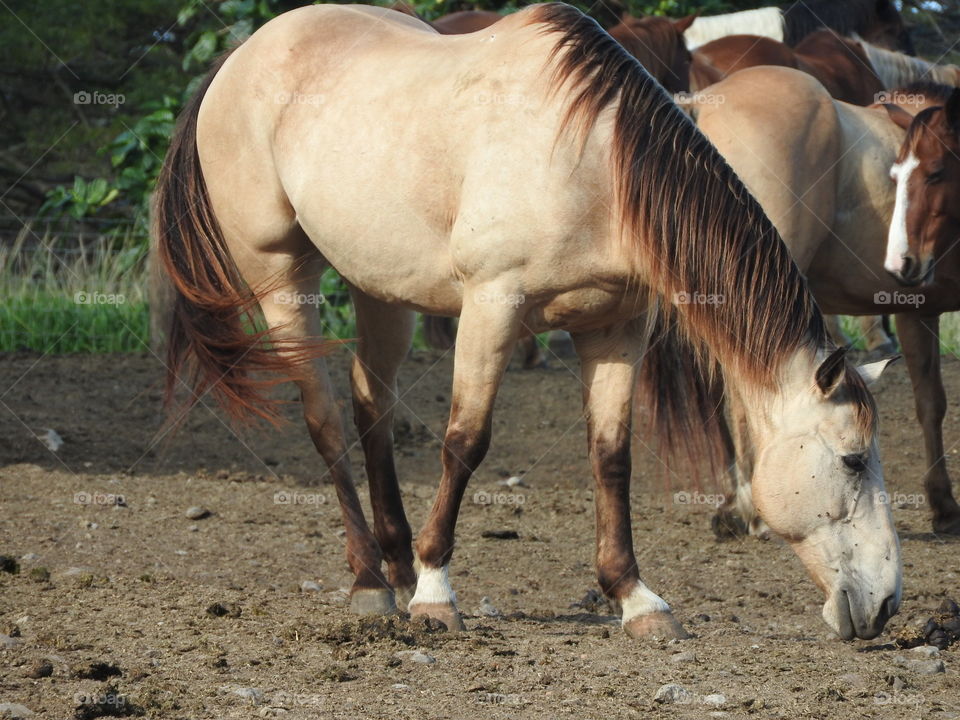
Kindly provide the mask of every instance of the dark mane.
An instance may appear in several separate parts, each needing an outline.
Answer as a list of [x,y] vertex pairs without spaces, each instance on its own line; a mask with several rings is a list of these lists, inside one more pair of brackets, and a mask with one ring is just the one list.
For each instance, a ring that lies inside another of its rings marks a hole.
[[[666,405],[660,413],[704,433],[703,417],[693,423],[688,415],[699,407],[703,415],[714,361],[760,387],[774,387],[783,361],[804,347],[813,351],[830,345],[821,315],[802,276],[772,223],[720,154],[638,62],[593,21],[570,6],[558,3],[539,6],[532,13],[534,21],[543,23],[545,32],[559,35],[551,56],[553,89],[566,88],[570,95],[563,128],[585,135],[609,106],[613,108],[612,170],[625,250],[634,259],[636,276],[662,298],[659,326],[664,341],[651,344],[647,365],[657,367],[678,366],[677,347],[695,358],[699,373],[658,373],[656,394]],[[681,302],[683,293],[711,296],[721,301],[715,304]],[[846,373],[854,395],[862,383],[856,372]],[[863,423],[873,425],[872,405],[863,403]],[[656,360],[652,353],[672,353]]]
[[784,43],[793,46],[807,35],[818,29],[826,27],[834,30],[842,35],[849,35],[853,33],[865,34],[877,17],[877,0],[800,0],[783,8],[785,31]]
[[902,87],[889,91],[888,94],[893,95],[922,95],[936,103],[945,104],[955,89],[954,87],[948,85],[927,80],[918,80]]

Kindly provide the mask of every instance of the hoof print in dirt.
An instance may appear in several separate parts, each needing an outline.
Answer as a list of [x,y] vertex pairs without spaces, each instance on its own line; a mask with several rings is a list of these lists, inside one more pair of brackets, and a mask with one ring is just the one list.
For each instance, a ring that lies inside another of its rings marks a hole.
[[207,615],[214,617],[220,617],[239,618],[242,613],[240,606],[235,603],[227,602],[216,602],[209,606],[206,610]]
[[481,532],[481,537],[486,539],[509,540],[515,540],[519,539],[519,535],[517,531],[513,530],[489,530]]
[[74,677],[80,679],[88,679],[101,681],[105,681],[112,677],[122,676],[122,670],[115,664],[107,662],[96,661],[76,666],[73,670]]
[[123,717],[140,716],[144,714],[142,708],[136,705],[125,695],[119,692],[111,684],[94,693],[79,693],[74,697],[77,703],[73,716],[74,720],[92,720],[102,717]]

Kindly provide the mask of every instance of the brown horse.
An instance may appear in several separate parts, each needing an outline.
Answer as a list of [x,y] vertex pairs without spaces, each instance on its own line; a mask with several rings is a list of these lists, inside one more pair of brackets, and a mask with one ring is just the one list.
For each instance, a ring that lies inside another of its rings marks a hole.
[[684,33],[697,17],[693,15],[677,20],[656,16],[634,17],[625,12],[620,23],[607,31],[617,41],[672,93],[689,91],[691,54],[687,48],[684,39]]
[[[412,615],[438,618],[451,629],[463,627],[448,578],[457,518],[468,480],[490,446],[494,397],[520,332],[569,329],[580,357],[590,460],[596,481],[597,569],[600,586],[621,608],[623,628],[633,636],[685,637],[669,606],[641,581],[632,541],[629,492],[632,401],[639,363],[665,441],[718,440],[704,372],[679,373],[675,368],[723,365],[726,384],[750,404],[750,431],[760,449],[753,491],[763,516],[791,545],[825,594],[824,619],[842,637],[874,638],[900,605],[900,550],[889,506],[884,503],[874,404],[862,378],[825,334],[822,317],[776,230],[718,153],[656,81],[594,21],[560,3],[529,8],[502,19],[491,37],[443,36],[411,17],[372,6],[313,5],[269,21],[215,69],[184,112],[158,183],[154,214],[156,251],[176,290],[175,310],[168,345],[171,389],[188,361],[198,396],[210,390],[234,416],[270,412],[253,371],[266,369],[298,382],[309,433],[330,470],[346,524],[347,557],[355,576],[350,605],[359,612],[392,612],[396,590]],[[460,316],[450,415],[442,447],[440,489],[416,542],[417,574],[393,461],[391,428],[398,367],[409,350],[415,311]],[[313,306],[290,301],[314,293],[318,276],[329,262],[349,282],[357,313],[358,342],[352,372],[355,416],[368,473],[375,526],[367,523],[353,482],[342,419],[323,360],[320,319]],[[268,331],[250,334],[248,317],[259,305]],[[498,92],[521,101],[498,104],[475,101]]]
[[715,16],[699,17],[686,33],[688,47],[694,50],[711,41],[734,34],[746,34],[767,37],[794,47],[808,35],[823,28],[831,29],[843,36],[856,34],[886,48],[914,54],[913,43],[893,0],[799,0],[785,8],[768,7]]
[[864,106],[874,103],[884,86],[872,67],[864,50],[859,42],[838,35],[830,30],[818,30],[808,35],[794,48],[772,39],[753,35],[730,35],[698,47],[694,54],[698,61],[694,70],[696,89],[704,87],[703,82],[710,84],[745,68],[765,65],[788,67],[806,72],[819,80],[835,99]]
[[[723,103],[699,104],[696,113],[698,124],[748,185],[780,231],[825,312],[859,315],[896,314],[898,331],[914,389],[917,413],[924,434],[927,462],[924,485],[935,532],[960,534],[960,509],[952,493],[943,452],[942,426],[946,402],[940,372],[938,314],[960,309],[960,253],[950,250],[938,264],[935,283],[921,292],[906,294],[889,273],[914,282],[928,275],[934,254],[920,252],[918,240],[903,241],[904,237],[928,239],[945,251],[960,236],[954,200],[960,187],[960,164],[950,152],[960,152],[955,131],[951,137],[949,111],[927,109],[913,119],[910,114],[921,103],[947,102],[952,89],[946,87],[935,96],[928,85],[888,92],[889,99],[904,103],[899,107],[861,108],[831,100],[822,87],[804,74],[783,68],[763,67],[741,71],[705,92],[725,98]],[[928,182],[928,173],[940,171],[943,160],[943,181]],[[911,148],[917,148],[925,161],[911,162]],[[740,472],[741,480],[750,476],[748,460]],[[890,233],[890,250],[880,241]],[[749,509],[741,501],[740,508],[749,519]],[[891,166],[899,183],[890,183]],[[912,128],[906,141],[902,127]],[[960,101],[953,111],[960,118]]]

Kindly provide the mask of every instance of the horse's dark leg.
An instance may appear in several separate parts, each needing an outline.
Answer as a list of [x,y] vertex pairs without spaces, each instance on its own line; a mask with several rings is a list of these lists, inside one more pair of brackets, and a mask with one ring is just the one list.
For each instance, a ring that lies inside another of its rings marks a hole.
[[464,292],[465,299],[459,326],[456,348],[451,409],[442,451],[442,474],[439,489],[429,516],[416,541],[418,575],[416,591],[408,607],[412,616],[428,616],[445,623],[451,631],[463,628],[448,578],[448,567],[453,553],[455,526],[460,506],[469,478],[486,453],[491,436],[491,416],[496,393],[517,341],[520,322],[514,307],[493,303],[478,303],[476,296],[493,296],[498,293]]
[[946,410],[946,398],[941,375],[939,339],[939,316],[921,316],[914,314],[899,314],[897,318],[897,328],[913,386],[917,415],[923,431],[927,464],[924,485],[932,513],[933,528],[935,532],[960,534],[960,507],[953,496],[943,449],[942,424]]
[[386,305],[354,289],[352,293],[357,316],[358,343],[351,370],[355,422],[363,449],[374,518],[374,532],[387,564],[389,581],[396,593],[397,602],[404,608],[415,588],[416,578],[413,566],[412,533],[405,514],[394,463],[393,444],[393,410],[398,402],[396,380],[398,369],[410,347],[416,315],[411,311]]
[[[342,417],[325,363],[321,358],[302,366],[297,381],[301,393],[303,413],[312,441],[326,464],[338,498],[345,527],[346,558],[355,578],[351,593],[351,607],[356,613],[386,613],[395,609],[393,592],[381,570],[381,552],[375,536],[367,524],[352,477]],[[239,257],[238,263],[242,276],[254,287],[266,282],[275,283],[273,291],[259,301],[265,317],[276,341],[323,337],[323,329],[316,305],[290,302],[290,298],[308,297],[316,293],[318,280],[323,268],[322,259],[314,250],[308,261],[296,262],[287,256]],[[283,342],[278,342],[278,352],[283,352]]]
[[588,429],[588,446],[596,487],[596,563],[599,583],[603,592],[622,608],[622,627],[633,637],[685,638],[689,637],[673,616],[667,603],[654,593],[641,581],[633,547],[630,514],[631,441],[632,406],[635,382],[643,344],[638,328],[631,324],[587,333],[574,334],[574,343],[581,362],[584,405]]

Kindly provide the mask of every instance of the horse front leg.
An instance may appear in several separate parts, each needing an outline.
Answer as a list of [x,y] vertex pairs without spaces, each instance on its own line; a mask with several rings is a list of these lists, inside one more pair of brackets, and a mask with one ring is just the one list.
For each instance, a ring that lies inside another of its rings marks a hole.
[[596,564],[599,584],[605,594],[622,608],[622,627],[632,637],[685,638],[690,637],[673,616],[669,605],[641,581],[633,546],[630,516],[630,500],[632,405],[637,370],[642,358],[643,343],[637,322],[602,330],[574,335],[574,343],[581,362],[585,412],[588,430],[588,448],[596,485]]
[[924,486],[932,513],[933,531],[941,533],[960,534],[960,509],[952,493],[943,446],[942,425],[946,410],[946,398],[940,367],[939,326],[939,316],[921,316],[914,314],[899,314],[897,318],[897,327],[913,387],[917,415],[923,431],[927,465]]
[[463,626],[449,581],[449,564],[453,554],[455,528],[460,506],[469,478],[485,456],[490,441],[492,410],[498,388],[515,346],[520,324],[520,315],[515,304],[493,300],[516,298],[516,294],[486,288],[468,290],[465,295],[456,344],[451,409],[442,450],[442,475],[437,495],[427,520],[416,541],[417,585],[408,609],[412,617],[427,616],[443,622],[450,631],[462,630]]

